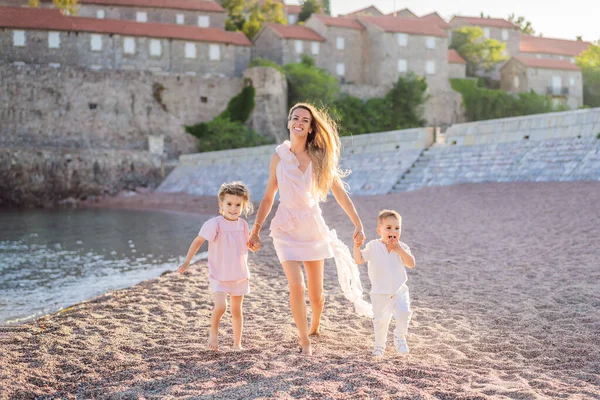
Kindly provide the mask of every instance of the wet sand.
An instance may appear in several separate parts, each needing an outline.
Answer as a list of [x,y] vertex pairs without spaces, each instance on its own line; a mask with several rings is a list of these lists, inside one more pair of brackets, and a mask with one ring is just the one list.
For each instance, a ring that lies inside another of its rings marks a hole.
[[[356,316],[339,290],[333,261],[327,261],[325,275],[326,304],[321,335],[313,341],[315,356],[298,356],[294,324],[288,307],[286,278],[277,260],[267,230],[262,230],[263,250],[250,256],[253,292],[245,298],[244,352],[232,352],[231,320],[227,313],[222,322],[219,353],[206,350],[211,307],[206,262],[197,263],[183,277],[172,272],[127,289],[114,291],[33,322],[18,326],[0,327],[0,399],[59,398],[146,399],[183,398],[371,398],[460,399],[493,398],[534,399],[543,398],[600,399],[600,182],[524,183],[463,185],[432,188],[392,195],[354,198],[369,240],[375,237],[376,215],[381,208],[394,208],[404,216],[402,240],[411,246],[418,265],[408,272],[413,310],[408,339],[411,354],[403,357],[394,353],[391,324],[387,353],[381,362],[370,358],[373,336],[371,321]],[[179,195],[149,194],[104,200],[98,206],[216,213],[216,199]],[[349,246],[353,225],[332,199],[323,205],[325,220]],[[365,267],[361,267],[365,288],[369,288]],[[186,244],[192,239],[181,235]]]

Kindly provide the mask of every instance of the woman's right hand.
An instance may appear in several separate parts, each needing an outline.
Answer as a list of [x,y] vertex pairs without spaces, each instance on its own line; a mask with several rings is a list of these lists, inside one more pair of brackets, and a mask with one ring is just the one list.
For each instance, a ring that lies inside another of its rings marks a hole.
[[249,238],[248,243],[248,248],[253,252],[254,252],[258,251],[261,247],[261,241],[258,233],[252,233]]

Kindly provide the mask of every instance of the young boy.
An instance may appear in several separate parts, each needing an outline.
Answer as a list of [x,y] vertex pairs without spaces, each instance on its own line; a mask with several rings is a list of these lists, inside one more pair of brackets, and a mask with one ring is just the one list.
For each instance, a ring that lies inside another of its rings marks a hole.
[[412,312],[410,306],[409,291],[406,285],[407,277],[405,267],[414,268],[415,260],[408,246],[399,241],[401,230],[401,216],[394,210],[384,210],[379,213],[377,231],[380,237],[367,243],[364,250],[360,249],[362,242],[358,241],[354,242],[354,258],[357,265],[368,261],[368,275],[372,286],[370,294],[374,315],[373,321],[375,334],[374,357],[381,358],[385,351],[388,329],[392,314],[396,321],[394,336],[395,346],[399,354],[409,354],[409,349],[405,337]]

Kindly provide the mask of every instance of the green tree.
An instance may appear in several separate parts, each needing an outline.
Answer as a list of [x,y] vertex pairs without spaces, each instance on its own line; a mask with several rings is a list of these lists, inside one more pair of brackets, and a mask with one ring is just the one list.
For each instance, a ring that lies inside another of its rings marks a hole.
[[330,0],[323,0],[323,10],[325,14],[330,16],[331,15],[331,11]]
[[[53,0],[53,4],[58,8],[68,15],[76,15],[78,10],[78,4],[77,0]],[[28,0],[28,5],[31,7],[39,7],[40,3],[40,0]]]
[[235,31],[242,30],[244,24],[246,19],[244,15],[245,9],[246,0],[224,0],[222,4],[227,13],[226,24],[226,29],[230,31]]
[[284,69],[288,84],[288,103],[290,106],[298,102],[302,102],[306,101],[319,104],[320,103],[325,106],[329,106],[333,104],[339,92],[340,88],[338,80],[330,74],[327,70],[316,67],[314,60],[309,56],[303,54],[301,63],[285,64]]
[[454,31],[452,35],[451,49],[455,49],[467,62],[467,76],[474,76],[477,70],[482,69],[486,71],[490,71],[494,68],[496,64],[507,59],[505,55],[506,44],[490,38],[484,38],[483,31],[480,27],[470,26],[465,26]]
[[600,40],[594,44],[590,44],[589,48],[577,57],[576,58],[576,65],[582,69],[583,91],[583,101],[585,106],[594,107],[600,107]]
[[531,22],[526,20],[523,16],[516,17],[514,13],[510,15],[509,14],[508,21],[509,21],[519,26],[521,33],[525,35],[529,35],[531,36],[535,34],[535,30],[534,30]]
[[265,23],[270,22],[282,24],[287,24],[283,10],[283,4],[271,0],[267,0],[262,5],[256,0],[254,0],[247,5],[247,11],[249,11],[248,17],[244,22],[242,26],[242,30],[251,41],[256,34],[260,31]]
[[320,0],[304,0],[301,5],[301,10],[298,19],[299,22],[303,22],[307,20],[314,13],[318,14],[322,12],[323,6]]

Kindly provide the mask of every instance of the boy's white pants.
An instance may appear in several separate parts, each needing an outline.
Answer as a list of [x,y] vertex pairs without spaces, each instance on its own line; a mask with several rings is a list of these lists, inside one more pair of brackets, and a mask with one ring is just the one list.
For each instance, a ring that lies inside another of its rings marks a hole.
[[407,285],[403,285],[395,295],[379,294],[371,294],[370,296],[373,307],[374,315],[373,321],[375,336],[375,347],[386,347],[387,336],[390,321],[393,314],[396,321],[396,326],[394,333],[396,338],[402,337],[407,334],[408,326],[412,313],[410,306],[409,292]]

